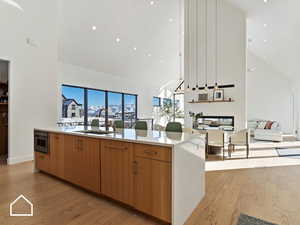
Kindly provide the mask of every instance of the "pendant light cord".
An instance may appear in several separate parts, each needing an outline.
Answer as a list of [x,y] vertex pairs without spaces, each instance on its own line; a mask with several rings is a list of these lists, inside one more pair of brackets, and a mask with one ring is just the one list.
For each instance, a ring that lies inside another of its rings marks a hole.
[[187,28],[188,42],[189,58],[189,62],[188,69],[189,67],[188,78],[188,88],[190,87],[191,79],[190,81],[191,75],[191,47],[190,40],[191,42],[190,27],[190,0],[188,0],[187,3],[188,3],[187,10],[187,21],[188,25]]
[[184,1],[180,0],[179,1],[179,52],[180,50],[179,55],[179,79],[181,82],[182,78],[182,73],[183,75],[182,70],[182,35],[183,37],[182,30],[182,21],[183,17],[182,19],[183,14],[182,9],[182,2]]
[[216,36],[216,49],[215,47],[216,53],[214,54],[216,54],[215,58],[216,68],[216,72],[215,83],[218,84],[218,46],[219,48],[218,43],[218,26],[219,20],[218,16],[219,10],[219,4],[218,6],[219,1],[217,0],[216,1],[216,27],[215,25],[216,32],[215,30]]
[[198,46],[198,41],[199,43],[198,36],[198,0],[196,0],[196,24],[195,22],[196,26],[196,73],[197,73],[196,75],[197,79],[196,88],[200,87],[199,86],[199,67],[198,62],[199,64],[198,51],[199,51]]
[[205,74],[206,84],[205,84],[207,87],[208,83],[208,24],[207,26],[208,20],[208,0],[205,0]]

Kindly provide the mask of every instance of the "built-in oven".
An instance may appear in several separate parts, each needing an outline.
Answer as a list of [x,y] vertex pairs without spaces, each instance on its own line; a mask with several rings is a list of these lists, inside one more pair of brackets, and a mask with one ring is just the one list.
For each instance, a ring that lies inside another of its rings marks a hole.
[[49,136],[48,132],[38,131],[34,131],[34,151],[36,152],[45,153],[43,154],[48,154],[49,150]]

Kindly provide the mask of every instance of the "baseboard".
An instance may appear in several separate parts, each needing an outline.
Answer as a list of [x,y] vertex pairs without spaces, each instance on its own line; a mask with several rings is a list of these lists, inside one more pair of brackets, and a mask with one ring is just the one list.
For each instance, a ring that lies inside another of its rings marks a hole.
[[29,156],[17,157],[8,157],[7,162],[8,165],[11,165],[25,162],[32,161],[34,159],[33,155],[27,155]]

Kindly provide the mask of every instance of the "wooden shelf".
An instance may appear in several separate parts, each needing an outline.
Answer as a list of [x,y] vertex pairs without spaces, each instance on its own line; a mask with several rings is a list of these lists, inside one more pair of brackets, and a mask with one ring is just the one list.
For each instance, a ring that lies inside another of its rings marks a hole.
[[8,105],[8,103],[0,103],[0,105]]
[[192,101],[188,103],[194,104],[198,104],[213,103],[222,103],[229,102],[227,103],[234,102],[234,100],[226,100],[218,101],[208,100],[206,101],[193,101],[195,102]]

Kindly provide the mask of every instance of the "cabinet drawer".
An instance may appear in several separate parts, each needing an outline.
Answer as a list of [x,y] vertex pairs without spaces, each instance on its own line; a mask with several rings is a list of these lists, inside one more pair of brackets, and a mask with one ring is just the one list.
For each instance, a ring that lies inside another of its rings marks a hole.
[[128,143],[120,141],[104,140],[102,142],[103,149],[104,148],[111,150],[127,151],[128,149],[132,148],[132,147],[131,143]]
[[50,156],[48,154],[38,153],[40,152],[35,152],[35,164],[37,169],[45,172],[49,172],[50,166]]
[[159,160],[171,162],[171,148],[167,147],[156,146],[152,145],[140,144],[135,144],[134,147],[134,152],[135,156],[138,156],[146,158]]

